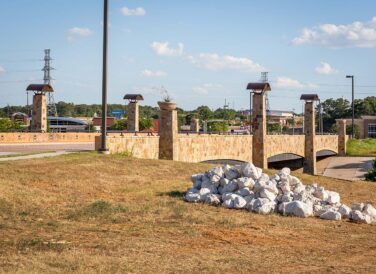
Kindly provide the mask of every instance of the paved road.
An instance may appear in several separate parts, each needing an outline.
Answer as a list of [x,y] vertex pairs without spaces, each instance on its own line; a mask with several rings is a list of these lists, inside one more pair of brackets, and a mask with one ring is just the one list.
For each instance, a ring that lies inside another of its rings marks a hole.
[[364,174],[368,172],[368,171],[372,166],[372,162],[376,157],[332,157],[328,165],[324,171],[323,175],[329,177],[342,179],[349,180],[364,180]]
[[94,151],[95,147],[93,141],[88,143],[34,143],[12,144],[0,144],[0,152],[2,155],[11,154],[15,152],[20,153],[27,153],[40,152],[49,151],[47,152],[56,151]]

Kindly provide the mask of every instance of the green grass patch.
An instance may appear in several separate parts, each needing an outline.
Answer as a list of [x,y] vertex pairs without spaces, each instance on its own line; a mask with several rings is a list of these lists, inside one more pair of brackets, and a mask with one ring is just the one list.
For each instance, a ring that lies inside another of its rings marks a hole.
[[120,204],[113,205],[113,204],[107,201],[99,200],[80,208],[76,208],[69,214],[68,219],[77,220],[94,218],[109,219],[113,219],[114,216],[119,213],[124,213],[129,211],[128,208]]
[[352,156],[376,156],[376,139],[350,139],[347,144],[347,155]]

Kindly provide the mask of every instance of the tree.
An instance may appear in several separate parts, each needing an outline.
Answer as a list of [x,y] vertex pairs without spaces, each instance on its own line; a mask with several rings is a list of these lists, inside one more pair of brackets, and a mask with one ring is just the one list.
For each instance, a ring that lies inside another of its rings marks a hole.
[[228,124],[224,121],[222,122],[216,122],[208,123],[208,128],[209,132],[228,132],[229,128]]
[[147,118],[143,118],[139,120],[139,125],[140,131],[142,131],[146,129],[151,129],[153,127],[153,123],[151,119]]
[[9,119],[0,119],[0,132],[21,131],[19,130],[22,130],[22,126],[20,122],[15,122]]
[[199,114],[198,115],[198,116],[201,121],[206,121],[212,118],[213,118],[213,113],[208,106],[200,106],[194,111]]
[[270,133],[281,133],[281,131],[282,127],[280,123],[269,123],[267,126],[269,134]]
[[[337,98],[339,99],[328,99],[322,102],[323,117],[323,121],[324,131],[328,131],[335,122],[336,119],[344,118],[348,118],[351,117],[351,109],[350,104],[348,100],[341,98]],[[317,107],[317,112],[318,114],[319,110]]]
[[114,124],[109,128],[112,130],[123,130],[127,129],[127,121],[126,119],[122,119],[120,120],[116,120]]

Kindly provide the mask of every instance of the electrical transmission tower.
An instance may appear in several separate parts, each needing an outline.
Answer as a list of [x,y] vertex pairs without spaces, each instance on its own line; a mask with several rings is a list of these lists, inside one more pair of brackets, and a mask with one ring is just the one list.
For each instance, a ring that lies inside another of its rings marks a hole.
[[[48,84],[50,85],[52,80],[53,80],[51,76],[51,72],[54,68],[51,67],[51,64],[50,49],[45,49],[45,55],[44,59],[45,63],[44,68],[41,70],[44,71],[44,84]],[[56,117],[58,116],[56,106],[55,104],[53,92],[48,92],[47,105],[47,115]]]

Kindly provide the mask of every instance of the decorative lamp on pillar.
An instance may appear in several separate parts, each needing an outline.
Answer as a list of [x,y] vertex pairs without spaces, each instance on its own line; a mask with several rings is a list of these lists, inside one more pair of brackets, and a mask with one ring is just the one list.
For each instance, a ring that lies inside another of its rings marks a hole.
[[252,126],[251,124],[253,134],[252,145],[252,155],[253,163],[257,166],[261,168],[267,168],[267,159],[265,151],[266,135],[266,100],[265,96],[268,91],[271,91],[271,87],[269,83],[249,83],[247,86],[247,90],[251,90],[251,97],[253,93],[252,122]]
[[138,101],[144,100],[143,96],[140,94],[126,94],[123,99],[125,100],[129,100],[128,108],[127,110],[128,114],[127,129],[130,132],[138,132],[139,130],[139,106]]
[[48,84],[32,84],[27,87],[27,89],[25,90],[34,92],[33,101],[32,119],[31,128],[32,131],[43,132],[47,132],[47,122],[48,124],[47,115],[47,110],[46,93],[50,92],[54,92],[52,86]]
[[305,139],[305,150],[304,161],[303,172],[308,174],[315,175],[316,173],[316,143],[315,120],[315,112],[314,101],[319,101],[319,98],[317,94],[302,94],[300,100],[305,100],[304,124],[305,125],[304,129]]

